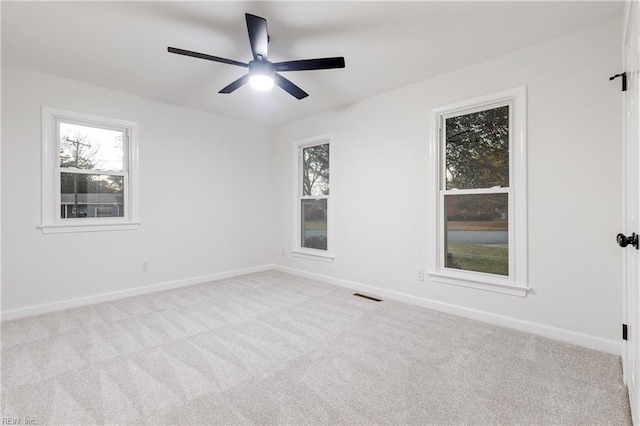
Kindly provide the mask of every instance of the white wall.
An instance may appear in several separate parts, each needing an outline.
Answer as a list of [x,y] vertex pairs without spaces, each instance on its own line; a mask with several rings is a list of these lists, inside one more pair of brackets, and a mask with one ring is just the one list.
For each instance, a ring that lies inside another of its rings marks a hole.
[[[166,282],[191,278],[270,263],[272,256],[272,149],[269,128],[157,102],[131,95],[3,64],[2,69],[2,277],[2,310],[6,311]],[[136,121],[140,124],[140,207],[142,226],[136,231],[121,231],[44,235],[36,228],[40,223],[41,199],[41,105]],[[140,261],[150,262],[150,272],[140,272]]]
[[[621,94],[619,81],[610,84],[607,77],[621,71],[621,21],[615,21],[383,94],[334,111],[282,125],[275,130],[274,198],[274,259],[282,266],[376,287],[388,291],[549,326],[610,341],[619,339],[621,319],[621,251],[614,242],[621,223]],[[523,298],[415,279],[416,270],[426,268],[428,234],[425,219],[428,206],[426,199],[426,164],[429,136],[428,119],[431,108],[522,85],[528,87],[529,281],[535,293]],[[335,262],[331,264],[292,257],[292,142],[326,133],[334,134],[331,188],[334,210]]]

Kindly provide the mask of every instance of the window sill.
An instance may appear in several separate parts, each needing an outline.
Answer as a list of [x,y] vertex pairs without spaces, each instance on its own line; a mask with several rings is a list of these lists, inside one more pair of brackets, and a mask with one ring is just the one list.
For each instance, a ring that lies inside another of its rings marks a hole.
[[140,222],[128,222],[126,223],[107,223],[69,224],[44,225],[37,227],[45,234],[70,233],[87,232],[116,231],[133,230],[139,229]]
[[291,252],[294,257],[302,258],[312,260],[320,261],[329,263],[333,262],[335,258],[333,255],[326,253],[302,251],[303,250],[292,250]]
[[472,277],[462,277],[454,274],[440,273],[428,273],[430,279],[434,282],[471,288],[517,296],[522,297],[526,297],[531,288],[524,286],[520,286],[506,282],[499,282],[499,280],[495,280]]

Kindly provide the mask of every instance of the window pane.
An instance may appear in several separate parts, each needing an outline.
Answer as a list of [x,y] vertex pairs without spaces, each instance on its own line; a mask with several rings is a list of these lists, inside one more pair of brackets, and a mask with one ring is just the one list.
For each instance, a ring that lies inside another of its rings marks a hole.
[[73,167],[81,169],[90,169],[120,171],[124,171],[124,132],[61,122],[59,126],[60,132],[60,167]]
[[301,246],[308,248],[327,250],[327,199],[306,199],[301,201],[302,222],[301,239]]
[[303,195],[308,196],[329,195],[329,144],[324,144],[305,148],[303,150]]
[[500,107],[446,119],[446,189],[492,188],[496,186],[509,187],[509,106]]
[[450,268],[504,275],[509,275],[508,236],[508,194],[484,194],[480,195],[445,195],[445,267]]
[[61,177],[61,201],[60,210],[61,218],[120,217],[124,216],[124,176],[94,175],[62,172]]

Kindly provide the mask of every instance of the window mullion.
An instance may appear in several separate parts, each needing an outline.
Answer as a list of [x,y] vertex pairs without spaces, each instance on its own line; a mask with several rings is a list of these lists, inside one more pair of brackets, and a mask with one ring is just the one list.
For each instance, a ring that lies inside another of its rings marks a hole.
[[510,193],[510,187],[498,187],[494,188],[485,188],[463,189],[445,189],[441,190],[444,194],[449,195],[464,195],[485,194],[489,194]]
[[115,171],[108,171],[89,169],[82,169],[72,168],[58,167],[56,169],[58,173],[82,174],[91,175],[95,175],[118,176],[127,176],[129,172],[123,171],[125,172]]
[[300,199],[304,200],[308,200],[325,199],[329,199],[329,195],[320,195],[316,196],[310,195],[306,195],[308,196],[300,196]]

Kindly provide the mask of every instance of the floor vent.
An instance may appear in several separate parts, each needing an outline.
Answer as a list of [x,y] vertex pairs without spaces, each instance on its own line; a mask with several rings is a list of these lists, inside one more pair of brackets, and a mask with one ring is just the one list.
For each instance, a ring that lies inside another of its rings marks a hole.
[[382,300],[383,299],[379,299],[369,296],[358,293],[354,293],[353,295],[359,297],[371,300],[377,302],[381,302]]

